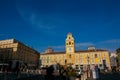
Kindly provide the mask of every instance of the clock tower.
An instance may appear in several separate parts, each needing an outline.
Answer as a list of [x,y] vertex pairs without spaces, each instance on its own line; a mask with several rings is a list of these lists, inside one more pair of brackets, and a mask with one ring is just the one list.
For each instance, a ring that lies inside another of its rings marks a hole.
[[75,63],[75,53],[74,55],[75,51],[75,46],[74,39],[71,33],[68,33],[66,40],[66,64],[70,66],[73,66]]
[[74,38],[73,37],[71,33],[68,33],[66,40],[66,54],[74,54],[75,50]]

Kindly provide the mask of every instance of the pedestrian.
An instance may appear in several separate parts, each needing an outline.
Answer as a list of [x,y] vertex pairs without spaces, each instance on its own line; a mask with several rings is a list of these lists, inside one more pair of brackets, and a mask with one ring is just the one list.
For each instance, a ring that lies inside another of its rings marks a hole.
[[77,75],[79,76],[76,76],[76,80],[80,80],[81,79],[81,75]]
[[46,80],[55,80],[55,78],[53,74],[54,70],[53,66],[49,66],[51,67],[48,67],[46,72],[45,79]]
[[98,73],[100,76],[100,68],[98,68]]

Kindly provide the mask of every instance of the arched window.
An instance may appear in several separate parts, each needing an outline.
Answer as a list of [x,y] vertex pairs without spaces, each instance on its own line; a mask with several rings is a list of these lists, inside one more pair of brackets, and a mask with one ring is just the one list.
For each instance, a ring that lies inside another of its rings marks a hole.
[[69,42],[69,45],[71,45],[71,42]]
[[73,41],[72,44],[73,46]]
[[96,59],[98,57],[96,53],[95,56]]
[[68,45],[68,43],[65,44]]

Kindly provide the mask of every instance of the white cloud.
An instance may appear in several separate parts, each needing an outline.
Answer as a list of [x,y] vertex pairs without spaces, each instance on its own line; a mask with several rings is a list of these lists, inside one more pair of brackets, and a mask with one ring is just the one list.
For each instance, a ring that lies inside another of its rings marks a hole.
[[26,4],[22,5],[24,3],[21,2],[20,4],[19,0],[16,4],[16,8],[18,11],[18,12],[24,21],[33,26],[33,27],[45,32],[50,32],[51,31],[52,32],[55,27],[55,25],[51,24],[50,20],[51,22],[52,20],[53,19],[48,17],[50,16],[46,16],[39,13],[31,9],[29,9],[29,8],[24,5]]
[[100,43],[105,44],[111,44],[116,43],[120,43],[120,39],[110,39],[112,40],[108,40],[100,42]]
[[[85,42],[83,43],[76,43],[75,46],[78,47],[88,47],[95,44],[89,42]],[[65,45],[58,45],[56,46],[52,46],[52,48],[57,49],[64,49],[65,47]]]
[[[83,43],[77,43],[75,44],[76,48],[76,49],[83,48],[81,49],[86,48],[87,48],[92,45],[94,45],[94,44],[89,42],[85,42]],[[50,46],[56,51],[64,51],[65,49],[65,45],[59,45],[55,46]]]
[[92,45],[93,47],[94,45],[94,44],[90,42],[84,42],[82,43],[76,43],[76,47],[88,47]]
[[0,34],[0,36],[5,36],[7,34]]
[[[120,47],[120,39],[112,39],[110,40],[102,41],[95,43],[89,42],[77,43],[75,44],[76,48],[76,50],[88,50],[86,49],[90,46],[95,46],[97,50],[98,49],[102,49],[107,50],[111,52],[117,51],[115,50]],[[56,51],[65,51],[65,45],[55,45],[50,47],[53,48],[55,52]],[[49,46],[42,48],[41,51],[43,50],[44,53],[45,49]],[[40,49],[39,47],[38,49]]]
[[65,45],[59,45],[57,46],[52,46],[52,48],[57,49],[64,49],[65,47]]
[[[95,43],[89,42],[77,43],[75,44],[76,48],[76,50],[80,50],[84,49],[85,50],[90,46],[95,46],[97,50],[98,49],[103,49],[111,51],[116,51],[116,49],[120,47],[120,39],[112,39],[110,40],[102,41]],[[52,46],[52,48],[54,48],[56,50],[64,50],[65,49],[65,45],[60,45],[56,46]]]
[[113,39],[109,40],[103,41],[96,43],[97,47],[111,51],[116,51],[116,49],[120,47],[120,39]]
[[36,16],[33,12],[29,17],[29,19],[32,25],[33,23],[33,25],[36,24]]

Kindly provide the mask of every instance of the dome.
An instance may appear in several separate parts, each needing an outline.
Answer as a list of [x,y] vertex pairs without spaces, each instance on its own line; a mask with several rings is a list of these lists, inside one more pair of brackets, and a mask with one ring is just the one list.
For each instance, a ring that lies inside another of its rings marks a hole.
[[94,46],[90,46],[89,45],[88,50],[95,50],[95,47]]
[[45,52],[46,53],[52,53],[53,51],[54,50],[50,47],[48,47]]

